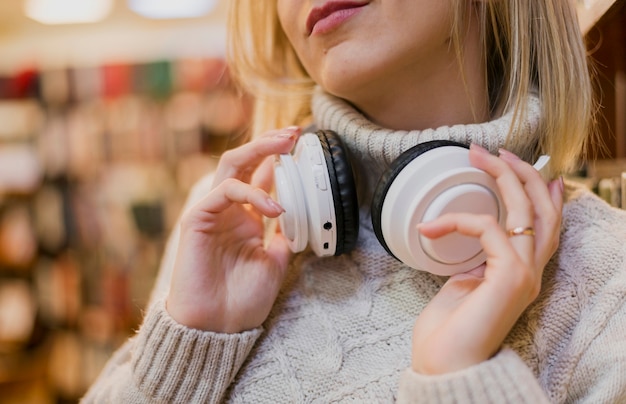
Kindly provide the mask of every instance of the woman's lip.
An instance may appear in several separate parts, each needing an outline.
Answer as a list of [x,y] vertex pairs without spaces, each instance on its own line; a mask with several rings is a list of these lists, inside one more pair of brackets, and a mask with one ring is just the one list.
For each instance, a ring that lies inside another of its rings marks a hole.
[[350,1],[332,1],[324,4],[323,6],[312,9],[307,19],[306,24],[307,34],[320,33],[326,32],[353,15],[362,7],[368,3]]

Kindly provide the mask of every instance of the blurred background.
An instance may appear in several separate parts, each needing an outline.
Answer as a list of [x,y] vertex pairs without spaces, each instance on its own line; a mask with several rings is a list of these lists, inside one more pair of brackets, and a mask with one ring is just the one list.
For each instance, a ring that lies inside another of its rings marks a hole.
[[[157,271],[164,244],[193,182],[213,169],[221,153],[245,140],[251,111],[250,98],[233,88],[224,59],[227,0],[0,0],[0,403],[76,403],[115,349],[137,329]],[[626,153],[626,18],[624,0],[577,0],[578,13],[598,68],[602,108],[600,131],[606,147],[594,150],[594,160],[581,163],[581,172],[571,173],[618,207],[622,205],[622,175]]]

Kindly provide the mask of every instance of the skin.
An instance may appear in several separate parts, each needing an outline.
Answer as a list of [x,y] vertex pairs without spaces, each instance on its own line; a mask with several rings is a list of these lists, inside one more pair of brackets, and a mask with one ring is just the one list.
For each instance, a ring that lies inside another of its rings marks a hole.
[[[486,114],[478,106],[487,105],[487,95],[476,86],[464,87],[460,81],[460,68],[449,45],[450,24],[446,0],[420,0],[417,8],[415,0],[373,0],[356,16],[324,35],[307,36],[306,19],[311,8],[325,2],[318,0],[277,0],[280,19],[284,30],[311,76],[325,89],[350,101],[373,120],[389,127],[412,129],[487,120]],[[546,184],[531,166],[505,150],[496,156],[473,144],[470,149],[470,163],[495,177],[508,212],[506,228],[533,226],[537,235],[508,237],[492,218],[467,214],[445,215],[418,228],[427,237],[437,238],[454,231],[479,238],[487,254],[487,263],[465,274],[452,276],[416,320],[412,348],[412,369],[423,374],[439,374],[463,369],[489,359],[498,351],[505,337],[521,314],[540,292],[542,270],[558,246],[563,187],[560,179]],[[167,304],[168,313],[180,324],[203,330],[230,333],[240,332],[260,326],[268,316],[283,281],[291,254],[284,238],[279,232],[266,241],[263,217],[276,218],[284,211],[268,194],[272,186],[271,158],[276,154],[290,152],[300,134],[298,127],[272,131],[223,155],[218,166],[212,190],[183,216],[180,243]],[[478,55],[480,48],[474,19],[469,19],[464,68],[468,83],[481,83],[483,68]]]
[[217,168],[212,191],[196,205],[187,211],[181,219],[181,236],[169,294],[166,302],[167,310],[176,321],[184,325],[202,330],[229,333],[234,333],[259,327],[267,317],[275,300],[284,277],[291,253],[284,237],[280,234],[276,234],[265,249],[263,216],[274,218],[283,213],[283,208],[270,198],[268,191],[272,183],[271,161],[266,157],[288,152],[292,149],[300,132],[300,128],[289,128],[269,132],[263,136],[238,148],[224,153]]
[[[464,84],[454,49],[450,42],[451,14],[448,1],[416,0],[358,0],[365,5],[359,13],[331,32],[321,35],[307,35],[306,20],[311,9],[327,2],[317,0],[277,0],[280,21],[284,31],[310,76],[328,92],[349,101],[374,122],[392,129],[406,130],[438,127],[449,123],[464,124],[484,121],[488,118],[484,71],[479,55],[479,32],[473,20],[468,22],[464,69],[469,80]],[[474,104],[475,112],[469,107]]]
[[463,369],[486,360],[496,354],[506,336],[522,313],[540,292],[543,269],[558,247],[563,197],[563,185],[560,179],[553,181],[547,186],[534,168],[511,153],[501,150],[499,159],[478,146],[472,145],[470,151],[470,162],[476,167],[484,170],[495,178],[504,200],[508,213],[505,228],[533,226],[537,236],[519,236],[509,237],[493,218],[466,214],[445,215],[432,222],[420,225],[420,231],[426,236],[435,238],[455,231],[479,238],[487,256],[487,263],[467,273],[452,276],[420,315],[415,323],[412,344],[412,366],[415,371],[425,374],[440,374]]

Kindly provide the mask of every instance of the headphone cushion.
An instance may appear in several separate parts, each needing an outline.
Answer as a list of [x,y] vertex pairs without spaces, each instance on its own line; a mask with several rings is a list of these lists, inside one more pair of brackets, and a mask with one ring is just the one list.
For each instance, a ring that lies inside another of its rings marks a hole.
[[327,130],[318,130],[316,133],[321,143],[329,174],[335,212],[337,229],[337,239],[335,255],[337,256],[348,252],[354,248],[358,237],[359,225],[359,215],[357,195],[353,172],[347,153],[340,138],[335,132]]
[[388,170],[383,174],[378,183],[372,199],[371,210],[371,218],[374,231],[376,236],[381,244],[389,254],[397,258],[391,251],[384,239],[382,232],[381,218],[384,201],[388,191],[391,185],[400,172],[412,161],[427,152],[436,148],[446,146],[455,146],[468,149],[468,146],[462,143],[448,140],[434,140],[421,143],[408,149],[395,159]]

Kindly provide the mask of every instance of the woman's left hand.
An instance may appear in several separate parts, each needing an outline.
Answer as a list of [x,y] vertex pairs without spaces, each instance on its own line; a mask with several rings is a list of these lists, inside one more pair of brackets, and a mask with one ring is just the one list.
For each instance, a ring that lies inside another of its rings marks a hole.
[[423,374],[440,374],[463,369],[486,360],[498,352],[506,336],[524,311],[539,294],[543,269],[558,247],[563,197],[563,184],[561,179],[555,180],[546,185],[540,175],[533,167],[509,152],[501,151],[499,157],[490,154],[482,148],[473,144],[470,148],[470,160],[472,165],[483,170],[495,178],[507,210],[506,229],[533,227],[535,235],[508,235],[493,217],[460,213],[445,215],[431,222],[420,224],[419,229],[425,237],[436,238],[455,231],[463,234],[479,238],[487,257],[486,263],[470,272],[451,276],[439,292],[418,317],[414,327],[412,347],[412,369]]

